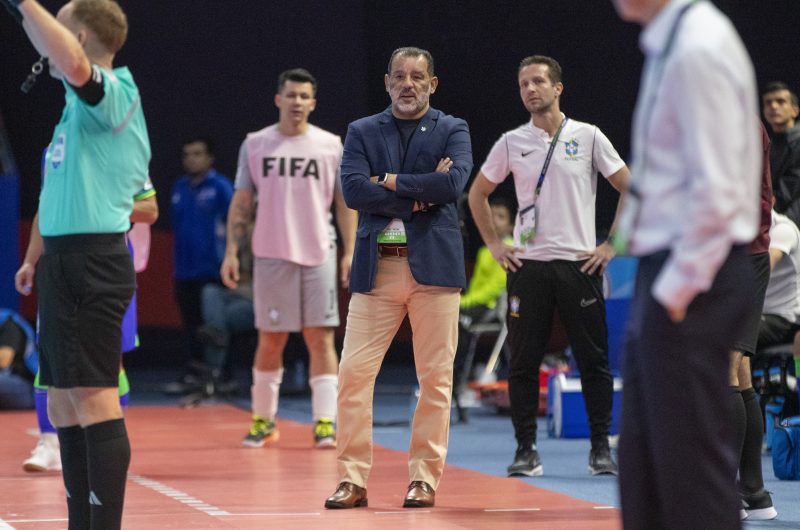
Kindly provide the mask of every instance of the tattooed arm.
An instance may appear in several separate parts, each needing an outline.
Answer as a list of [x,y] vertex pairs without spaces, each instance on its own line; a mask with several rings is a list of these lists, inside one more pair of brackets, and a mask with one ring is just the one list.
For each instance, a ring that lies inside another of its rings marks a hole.
[[244,189],[236,189],[230,204],[227,219],[227,239],[225,256],[220,270],[221,280],[228,287],[232,289],[237,287],[240,278],[238,252],[241,247],[247,243],[248,227],[252,222],[254,210],[254,194],[252,190]]

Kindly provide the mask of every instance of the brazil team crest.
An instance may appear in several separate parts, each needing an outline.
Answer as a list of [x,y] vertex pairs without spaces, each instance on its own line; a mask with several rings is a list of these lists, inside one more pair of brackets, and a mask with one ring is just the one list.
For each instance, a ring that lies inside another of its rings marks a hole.
[[573,138],[565,142],[565,146],[566,160],[575,160],[577,156],[578,152],[579,146],[578,142]]

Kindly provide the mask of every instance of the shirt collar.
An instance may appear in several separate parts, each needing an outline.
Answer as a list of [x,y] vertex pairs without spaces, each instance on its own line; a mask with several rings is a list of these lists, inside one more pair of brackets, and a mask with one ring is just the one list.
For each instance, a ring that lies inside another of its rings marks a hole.
[[[542,137],[546,140],[550,140],[551,138],[550,134],[546,131],[534,125],[532,117],[528,122],[528,125],[531,131],[538,136]],[[561,112],[562,121],[566,119],[565,113]]]
[[672,0],[658,13],[644,29],[640,36],[640,48],[645,55],[656,55],[663,52],[676,18],[684,6],[692,2],[694,0]]

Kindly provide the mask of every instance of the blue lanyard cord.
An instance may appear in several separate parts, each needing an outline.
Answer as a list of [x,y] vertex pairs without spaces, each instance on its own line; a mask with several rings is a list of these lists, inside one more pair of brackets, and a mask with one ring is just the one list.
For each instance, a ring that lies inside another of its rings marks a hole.
[[[650,128],[650,122],[652,118],[652,111],[660,84],[664,74],[664,67],[667,59],[673,48],[681,22],[689,9],[698,3],[698,0],[693,0],[681,8],[669,32],[665,46],[662,52],[657,58],[657,63],[652,67],[657,68],[653,74],[653,81],[650,87],[649,101],[645,108],[645,114],[642,120],[642,142],[645,139]],[[638,167],[642,172],[646,164],[646,149],[642,149],[642,162]]]
[[565,117],[562,121],[554,136],[545,159],[534,193],[533,202],[530,207],[526,208],[525,211],[534,206],[541,191],[546,174],[549,167],[552,156],[558,141],[558,139],[564,127],[568,120],[569,119]]
[[[649,130],[653,107],[656,101],[656,95],[664,73],[664,66],[675,42],[682,19],[690,8],[699,3],[699,0],[693,0],[681,8],[674,21],[669,33],[663,50],[656,59],[657,62],[652,65],[653,71],[651,84],[646,87],[644,82],[647,77],[647,64],[642,76],[641,90],[649,89],[649,97],[647,103],[644,107],[644,114],[641,120],[641,131],[639,140],[642,145],[640,149],[636,166],[627,190],[628,194],[639,200],[633,204],[633,216],[630,228],[631,233],[636,225],[638,225],[642,211],[641,195],[640,191],[643,173],[647,165],[647,159],[646,138]],[[619,238],[618,234],[612,234],[609,239],[618,255],[627,253],[629,235]],[[644,97],[637,106],[644,101]]]

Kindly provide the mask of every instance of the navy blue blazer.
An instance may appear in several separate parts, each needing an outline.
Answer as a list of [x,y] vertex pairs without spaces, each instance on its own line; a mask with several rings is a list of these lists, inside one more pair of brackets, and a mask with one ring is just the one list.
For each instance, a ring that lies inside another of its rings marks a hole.
[[[420,121],[408,147],[404,164],[401,158],[401,137],[389,107],[382,113],[360,119],[350,124],[345,141],[341,167],[342,190],[347,205],[359,212],[356,242],[349,284],[351,292],[369,292],[374,286],[378,260],[377,236],[394,217],[402,220],[407,234],[408,260],[412,274],[418,283],[426,285],[466,288],[466,279],[462,238],[456,204],[468,181],[473,165],[470,136],[467,122],[430,108]],[[390,191],[369,180],[371,176],[387,173],[397,173],[397,191]],[[454,162],[448,173],[435,172],[438,161],[447,156]],[[435,204],[427,212],[411,212],[415,201]]]

